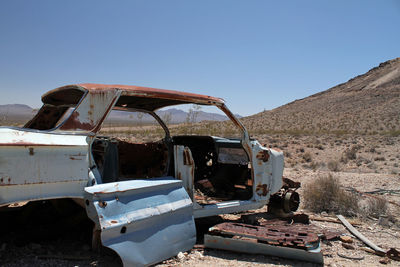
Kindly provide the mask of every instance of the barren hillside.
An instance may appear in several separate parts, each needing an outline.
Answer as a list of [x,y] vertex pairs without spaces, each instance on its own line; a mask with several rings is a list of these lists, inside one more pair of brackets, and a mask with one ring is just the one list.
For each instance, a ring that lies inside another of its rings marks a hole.
[[327,90],[290,103],[269,111],[265,111],[242,119],[252,133],[259,132],[328,133],[328,132],[370,134],[381,133],[398,134],[400,129],[400,57],[385,62],[367,72],[352,79],[345,83],[338,85]]

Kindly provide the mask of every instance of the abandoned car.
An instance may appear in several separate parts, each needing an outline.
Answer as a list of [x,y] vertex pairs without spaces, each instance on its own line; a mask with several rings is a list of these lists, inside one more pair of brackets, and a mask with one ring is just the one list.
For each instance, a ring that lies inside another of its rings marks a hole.
[[[94,234],[98,234],[103,245],[117,252],[125,266],[150,265],[191,249],[196,242],[195,218],[242,211],[259,208],[267,204],[271,195],[282,189],[283,153],[263,146],[256,140],[252,140],[244,126],[226,106],[223,99],[197,94],[135,86],[91,84],[66,85],[48,92],[42,96],[43,105],[34,117],[22,127],[0,127],[0,207],[20,202],[66,198],[71,198],[86,208],[87,215],[95,224]],[[171,136],[169,128],[156,112],[162,108],[181,104],[192,104],[217,107],[232,121],[240,133],[240,138],[234,139],[210,136],[188,135]],[[143,112],[153,117],[164,130],[164,138],[154,142],[137,142],[104,136],[99,133],[111,110],[130,112]],[[19,167],[22,162],[25,168]]]

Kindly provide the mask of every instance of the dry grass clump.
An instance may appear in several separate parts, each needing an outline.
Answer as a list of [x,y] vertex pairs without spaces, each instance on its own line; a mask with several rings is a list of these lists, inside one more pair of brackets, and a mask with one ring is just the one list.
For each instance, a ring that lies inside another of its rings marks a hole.
[[356,216],[359,212],[358,200],[357,196],[352,193],[347,192],[341,188],[339,181],[330,174],[327,176],[322,176],[318,178],[314,181],[305,187],[303,195],[305,207],[310,210],[317,213],[324,212],[332,212],[337,214],[341,214],[349,216]]
[[364,214],[375,218],[379,218],[380,216],[384,216],[387,214],[388,208],[388,203],[385,199],[378,197],[374,197],[376,198],[369,198],[366,203],[365,207],[363,207],[364,213]]
[[305,162],[311,162],[312,161],[312,157],[310,153],[308,152],[307,152],[303,154],[302,157]]
[[332,171],[336,172],[340,171],[340,164],[339,162],[335,160],[332,160],[328,162],[327,166],[330,171]]
[[359,148],[358,146],[353,146],[349,149],[345,150],[341,158],[341,162],[346,163],[350,160],[355,160],[357,157],[357,152]]

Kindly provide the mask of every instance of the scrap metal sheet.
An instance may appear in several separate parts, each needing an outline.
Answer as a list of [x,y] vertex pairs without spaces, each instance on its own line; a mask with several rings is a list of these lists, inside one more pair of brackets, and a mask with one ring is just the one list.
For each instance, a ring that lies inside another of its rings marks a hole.
[[211,233],[226,235],[234,235],[257,239],[260,242],[272,245],[276,245],[307,250],[312,250],[318,247],[320,241],[318,235],[310,231],[307,231],[307,227],[291,226],[268,226],[270,225],[260,226],[237,223],[228,223],[219,224],[209,229]]
[[88,213],[91,218],[97,218],[101,231],[101,238],[103,245],[115,250],[122,259],[124,266],[147,266],[161,261],[176,255],[180,252],[190,250],[195,243],[196,235],[193,213],[192,202],[186,191],[182,186],[182,182],[172,177],[166,177],[159,179],[135,180],[103,184],[84,188],[88,196],[89,204]]
[[258,254],[281,257],[295,260],[299,260],[321,264],[323,264],[323,256],[321,252],[319,247],[315,250],[311,251],[307,251],[293,248],[270,245],[262,243],[258,243],[257,240],[243,239],[237,239],[205,234],[204,239],[204,243],[205,247],[210,248],[253,254]]
[[310,230],[294,225],[286,226],[282,225],[266,226],[260,226],[238,223],[231,223],[222,223],[212,227],[209,230],[209,234],[205,235],[204,240],[205,247],[247,253],[268,255],[300,260],[317,263],[323,263],[323,256],[320,249],[320,242],[318,236]]

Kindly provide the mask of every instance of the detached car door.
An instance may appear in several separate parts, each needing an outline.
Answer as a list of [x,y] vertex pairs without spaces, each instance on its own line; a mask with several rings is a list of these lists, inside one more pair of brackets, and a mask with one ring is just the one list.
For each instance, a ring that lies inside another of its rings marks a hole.
[[176,255],[180,252],[190,250],[196,242],[196,233],[193,212],[192,202],[186,191],[182,186],[182,182],[172,177],[164,177],[162,178],[124,181],[97,185],[85,188],[87,209],[88,215],[96,224],[101,233],[101,240],[103,245],[116,251],[122,259],[124,266],[146,266],[151,265]]

